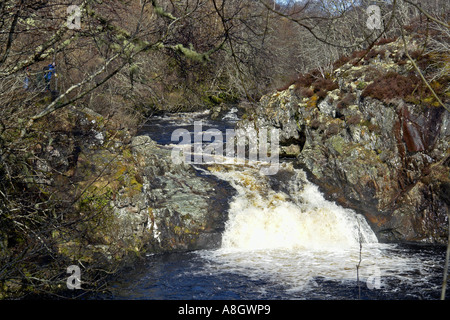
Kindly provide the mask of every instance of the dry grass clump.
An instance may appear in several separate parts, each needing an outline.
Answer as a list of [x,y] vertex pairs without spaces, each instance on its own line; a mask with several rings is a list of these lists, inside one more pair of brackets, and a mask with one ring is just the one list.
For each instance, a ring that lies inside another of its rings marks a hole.
[[340,58],[336,60],[333,64],[333,68],[336,69],[340,68],[342,66],[351,60],[351,58],[347,56],[341,56]]
[[370,84],[364,89],[361,95],[364,97],[370,96],[379,100],[387,102],[395,98],[404,98],[407,96],[411,95],[420,84],[420,80],[417,76],[413,75],[405,76],[399,74],[395,72],[388,72],[377,78]]
[[346,108],[351,105],[355,103],[356,99],[356,96],[352,93],[347,93],[343,98],[343,99],[338,102],[337,107],[337,108],[341,110]]
[[338,84],[333,80],[323,76],[318,70],[314,70],[308,73],[299,75],[299,77],[294,81],[296,92],[300,95],[304,97],[311,97],[314,95],[316,95],[318,99],[322,99],[326,97],[327,92],[334,90],[338,88]]
[[334,135],[338,134],[341,128],[339,124],[334,122],[333,122],[328,125],[328,126],[325,133],[327,137],[330,137]]
[[360,115],[358,114],[354,115],[351,116],[347,118],[349,119],[346,119],[346,123],[350,125],[360,124],[358,123],[360,123],[362,119]]
[[317,105],[318,100],[322,99],[326,97],[328,92],[339,88],[337,83],[331,79],[325,76],[318,70],[312,70],[311,72],[305,73],[300,74],[297,78],[290,81],[284,86],[277,89],[277,91],[282,91],[287,90],[290,86],[295,85],[295,93],[302,97],[312,99],[311,105]]
[[397,37],[393,37],[389,38],[382,38],[374,44],[377,45],[382,45],[386,44],[391,43],[397,40]]

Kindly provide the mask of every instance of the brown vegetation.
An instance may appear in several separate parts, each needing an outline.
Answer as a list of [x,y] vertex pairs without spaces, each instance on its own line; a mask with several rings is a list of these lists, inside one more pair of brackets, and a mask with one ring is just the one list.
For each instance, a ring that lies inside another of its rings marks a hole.
[[399,38],[396,37],[393,37],[389,38],[382,38],[375,43],[375,45],[379,46],[382,45],[394,42],[395,41]]
[[388,72],[375,80],[363,90],[362,95],[364,97],[368,96],[384,101],[389,102],[389,100],[396,98],[400,98],[402,99],[411,94],[420,83],[420,79],[413,75],[403,76],[395,72]]
[[339,109],[344,109],[353,104],[356,102],[356,96],[352,93],[348,93],[338,102],[337,107]]
[[[9,0],[0,2],[0,243],[0,289],[13,287],[11,280],[30,291],[38,291],[61,278],[61,266],[67,263],[57,246],[61,236],[69,243],[77,243],[80,247],[107,242],[98,228],[103,224],[101,215],[117,189],[111,188],[90,189],[81,183],[94,173],[93,184],[105,174],[90,155],[80,154],[81,146],[89,142],[93,132],[81,123],[80,113],[90,110],[96,111],[95,128],[105,130],[111,143],[100,146],[95,151],[115,152],[126,158],[126,147],[116,150],[110,146],[116,143],[126,145],[129,134],[153,112],[187,110],[246,99],[254,100],[277,87],[283,90],[294,84],[297,94],[309,98],[308,105],[313,107],[331,91],[338,88],[337,81],[331,76],[334,69],[385,55],[384,46],[409,29],[424,41],[423,50],[411,53],[429,86],[425,85],[419,74],[378,74],[374,71],[369,80],[374,82],[364,89],[363,95],[387,101],[396,97],[439,107],[440,102],[433,94],[445,99],[449,86],[448,29],[431,18],[425,19],[408,1],[400,1],[394,9],[390,4],[382,5],[384,29],[366,33],[365,8],[370,1],[361,1],[359,7],[344,1],[339,8],[321,1],[289,2],[282,4],[273,1],[203,0],[189,1],[147,0],[77,1],[83,13],[81,29],[68,29],[66,25],[68,0],[20,1]],[[42,68],[56,61],[56,74],[47,91]],[[441,5],[424,4],[422,8],[441,20]],[[355,102],[355,97],[348,93],[338,104],[339,110]],[[67,163],[57,162],[55,146],[71,152],[60,159],[68,159]],[[395,56],[398,64],[407,64],[407,55]],[[75,170],[79,161],[83,163],[83,175]],[[327,133],[336,133],[340,128],[332,126]],[[23,88],[26,77],[29,82],[28,88]],[[117,186],[116,182],[107,180],[108,185]]]

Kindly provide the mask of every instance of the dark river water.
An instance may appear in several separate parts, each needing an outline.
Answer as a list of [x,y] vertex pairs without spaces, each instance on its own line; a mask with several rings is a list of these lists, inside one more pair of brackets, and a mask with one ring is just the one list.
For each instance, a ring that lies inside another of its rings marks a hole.
[[[355,240],[355,226],[364,224],[361,216],[326,201],[314,185],[310,184],[298,193],[298,203],[290,202],[271,190],[263,190],[271,199],[259,198],[258,190],[250,191],[243,188],[240,179],[259,179],[250,169],[242,167],[231,173],[218,173],[217,177],[227,180],[237,189],[237,196],[230,200],[229,224],[227,224],[222,247],[215,250],[204,250],[191,252],[149,255],[132,269],[126,270],[114,281],[111,293],[99,298],[106,299],[141,300],[233,300],[237,299],[256,300],[351,300],[355,299],[376,300],[431,300],[440,298],[445,254],[445,247],[422,244],[379,244],[371,230],[363,227],[365,241],[361,248]],[[174,129],[185,128],[192,132],[194,120],[205,118],[204,113],[166,117],[156,117],[142,128],[140,134],[147,134],[159,143],[168,145],[178,143],[170,139]],[[236,115],[234,110],[217,121],[204,121],[205,128],[216,128],[223,131],[234,126]],[[277,203],[272,209],[267,210],[273,203]],[[264,184],[257,180],[256,184]]]
[[[228,268],[221,265],[221,261],[205,258],[210,252],[201,252],[175,253],[149,256],[145,261],[131,270],[124,272],[113,286],[112,294],[104,297],[109,299],[152,300],[279,300],[289,299],[350,300],[356,299],[379,300],[436,300],[440,297],[445,249],[424,245],[403,245],[384,247],[385,254],[409,262],[389,271],[389,275],[380,274],[380,288],[369,288],[365,279],[357,283],[355,267],[353,271],[353,278],[341,278],[321,276],[321,267],[309,270],[318,274],[310,278],[302,289],[293,289],[285,279],[287,274],[266,274],[253,270],[250,264],[245,268]],[[446,299],[450,298],[447,292]]]

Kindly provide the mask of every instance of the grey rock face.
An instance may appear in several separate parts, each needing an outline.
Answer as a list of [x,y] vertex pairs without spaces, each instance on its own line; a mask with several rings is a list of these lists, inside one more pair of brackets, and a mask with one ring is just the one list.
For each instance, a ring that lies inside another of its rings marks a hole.
[[202,176],[191,166],[182,163],[178,165],[172,161],[170,150],[158,145],[147,136],[138,136],[132,139],[132,154],[140,160],[143,180],[143,190],[136,205],[145,204],[146,210],[143,210],[147,218],[146,226],[151,235],[148,243],[152,251],[160,251],[189,250],[212,248],[217,248],[221,242],[221,232],[224,227],[227,209],[227,200],[231,195],[231,190],[222,182]]
[[319,101],[299,96],[292,87],[287,90],[263,97],[258,107],[252,110],[251,119],[247,118],[240,123],[241,127],[254,126],[280,129],[280,155],[287,155],[284,151],[288,145],[299,164],[308,172],[310,180],[319,185],[328,198],[364,214],[381,241],[396,241],[401,240],[435,242],[445,242],[447,231],[447,223],[446,205],[438,191],[443,183],[448,183],[450,178],[449,159],[450,136],[449,127],[450,115],[442,108],[430,107],[425,109],[401,100],[395,100],[388,104],[369,97],[363,99],[360,95],[361,91],[356,89],[352,99],[347,98],[345,107],[339,104],[338,90],[328,92],[326,97]]

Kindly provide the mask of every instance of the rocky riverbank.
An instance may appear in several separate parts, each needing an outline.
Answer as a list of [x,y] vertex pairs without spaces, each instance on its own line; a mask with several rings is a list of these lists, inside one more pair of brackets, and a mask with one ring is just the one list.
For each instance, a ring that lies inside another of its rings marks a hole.
[[[147,230],[151,235],[147,245],[153,252],[165,252],[179,250],[211,249],[219,247],[221,242],[221,233],[224,228],[228,204],[228,200],[233,194],[232,190],[223,182],[202,176],[190,165],[181,163],[177,164],[172,161],[170,149],[158,145],[147,136],[138,136],[133,138],[131,146],[133,154],[138,160],[143,179],[142,192],[138,194],[138,199],[127,203],[134,203],[134,207],[144,207],[144,216],[147,221],[140,225],[146,225]],[[119,212],[130,211],[130,206],[123,208],[117,200],[115,206]],[[131,206],[131,212],[135,211]]]
[[[25,215],[14,217],[19,229],[10,227],[5,223],[0,230],[1,261],[5,261],[4,277],[0,287],[0,298],[26,295],[47,294],[64,290],[67,277],[66,268],[73,264],[81,267],[83,288],[97,290],[106,276],[120,270],[138,257],[150,253],[168,252],[217,248],[221,243],[221,236],[227,216],[228,201],[234,191],[227,183],[211,177],[204,176],[190,165],[172,163],[171,150],[157,144],[147,136],[137,136],[114,119],[104,117],[90,109],[70,107],[59,112],[51,123],[41,121],[34,124],[35,137],[26,142],[32,145],[27,162],[32,171],[23,190],[34,190],[23,194],[41,197],[33,219]],[[16,256],[22,247],[22,255]],[[23,279],[22,274],[29,275]]]
[[[342,59],[331,75],[323,77],[316,71],[302,76],[287,89],[263,97],[255,108],[249,109],[245,118],[239,125],[243,127],[280,128],[280,154],[294,158],[308,172],[310,180],[319,185],[328,198],[364,214],[381,241],[423,241],[435,243],[446,243],[448,221],[447,212],[450,175],[450,113],[437,104],[429,92],[418,96],[421,86],[399,41],[392,41],[374,47],[370,52],[361,53]],[[433,85],[437,88],[448,86],[448,79],[437,79]],[[418,48],[418,44],[412,39],[407,50],[414,53]],[[449,105],[448,92],[443,92],[443,102]],[[438,63],[440,58],[427,56],[420,59],[428,59]]]
[[223,182],[200,175],[192,166],[181,163],[177,164],[172,161],[170,149],[159,145],[146,135],[132,137],[130,136],[117,138],[109,135],[105,127],[99,126],[92,117],[101,117],[89,110],[89,115],[85,113],[82,117],[87,117],[83,123],[89,123],[92,138],[91,142],[85,142],[85,146],[81,148],[74,170],[74,177],[79,177],[79,186],[90,185],[91,197],[85,200],[92,210],[92,200],[100,196],[105,204],[104,211],[109,213],[110,223],[102,224],[96,232],[103,235],[103,243],[99,246],[108,257],[120,247],[124,254],[130,250],[137,253],[150,252],[164,252],[214,248],[221,245],[221,232],[224,227],[228,203],[233,191]]

